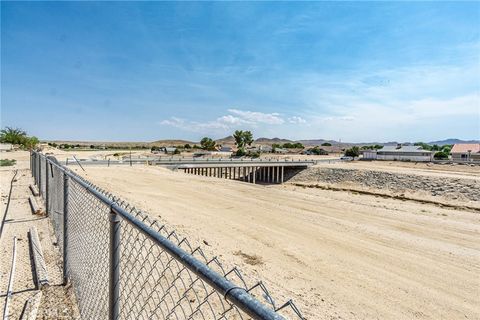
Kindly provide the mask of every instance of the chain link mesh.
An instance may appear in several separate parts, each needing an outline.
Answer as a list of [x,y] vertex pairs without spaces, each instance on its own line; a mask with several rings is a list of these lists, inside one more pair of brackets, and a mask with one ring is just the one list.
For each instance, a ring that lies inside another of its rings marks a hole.
[[[48,210],[60,247],[63,248],[64,234],[64,219],[66,218],[67,264],[67,273],[73,284],[82,319],[108,319],[109,279],[110,206],[90,191],[94,190],[122,208],[158,234],[166,238],[236,286],[247,292],[255,299],[270,306],[279,315],[303,318],[291,299],[278,307],[262,281],[249,286],[237,267],[227,270],[216,257],[209,259],[199,247],[193,248],[187,239],[179,237],[175,231],[155,220],[151,220],[147,214],[131,206],[126,202],[106,191],[99,188],[62,166],[52,157],[47,158],[39,153],[32,153],[33,165],[44,165],[40,168],[34,167],[33,172],[40,172],[39,187],[46,186],[45,182],[48,178]],[[122,219],[120,225],[120,248],[119,313],[120,319],[250,319],[247,315],[197,275],[142,232],[134,225]],[[64,175],[68,175],[68,210],[65,218],[63,211],[64,203]],[[50,165],[48,177],[46,175],[46,165]],[[77,181],[82,181],[87,187]]]
[[64,172],[56,166],[49,162],[46,164],[49,166],[48,187],[48,194],[49,198],[48,205],[48,213],[54,229],[57,239],[57,243],[61,251],[63,251],[63,216],[64,196],[63,192],[64,186]]

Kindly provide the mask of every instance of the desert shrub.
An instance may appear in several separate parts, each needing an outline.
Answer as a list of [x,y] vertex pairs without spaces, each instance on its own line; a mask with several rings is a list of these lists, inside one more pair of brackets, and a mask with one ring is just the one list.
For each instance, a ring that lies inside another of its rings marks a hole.
[[16,160],[14,159],[0,159],[0,166],[12,166],[16,164]]
[[319,155],[328,155],[328,152],[325,150],[317,146],[309,150],[312,154]]
[[181,153],[179,148],[177,148],[175,149],[173,154],[180,154]]
[[302,143],[296,142],[298,143],[286,143],[282,145],[283,148],[290,149],[303,149],[304,147]]

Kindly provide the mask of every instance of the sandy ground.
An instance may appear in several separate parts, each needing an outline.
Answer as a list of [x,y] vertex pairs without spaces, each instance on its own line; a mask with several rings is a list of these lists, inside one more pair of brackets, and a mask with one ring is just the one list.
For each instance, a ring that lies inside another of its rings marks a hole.
[[[264,186],[214,178],[194,176],[157,167],[138,166],[130,167],[112,167],[90,168],[81,173],[100,186],[120,196],[176,229],[178,233],[188,237],[193,246],[200,245],[212,256],[216,255],[229,266],[238,265],[247,276],[247,282],[253,285],[254,279],[263,279],[278,305],[290,298],[294,300],[307,319],[480,319],[480,214],[473,212],[443,208],[433,205],[330,190],[306,189],[287,184],[280,186]],[[391,170],[407,170],[411,173],[415,169],[399,167]]]
[[33,215],[28,202],[28,198],[31,194],[28,187],[33,181],[29,168],[29,152],[9,152],[0,154],[0,158],[17,159],[17,165],[8,167],[0,167],[0,184],[1,198],[0,213],[3,221],[11,181],[14,174],[13,170],[18,169],[18,173],[14,181],[9,209],[5,218],[5,224],[0,240],[0,250],[1,254],[0,265],[0,288],[1,296],[0,308],[3,315],[6,294],[12,260],[13,237],[17,235],[17,255],[13,291],[9,314],[11,319],[19,319],[26,301],[35,294],[38,290],[34,281],[34,270],[30,256],[28,231],[33,225],[37,228],[44,255],[49,277],[50,287],[43,289],[42,301],[39,310],[38,319],[78,318],[78,311],[75,304],[71,288],[62,286],[61,257],[58,249],[54,245],[56,241],[51,225],[47,217],[43,216]]

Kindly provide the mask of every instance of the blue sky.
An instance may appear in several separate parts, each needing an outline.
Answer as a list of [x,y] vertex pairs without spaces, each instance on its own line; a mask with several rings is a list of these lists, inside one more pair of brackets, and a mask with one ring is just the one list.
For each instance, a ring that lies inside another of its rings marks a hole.
[[294,139],[322,138],[356,142],[367,141],[426,141],[447,138],[479,139],[480,132],[480,2],[391,2],[350,3],[346,2],[214,2],[1,2],[1,126],[19,126],[43,139],[142,141],[171,138],[198,139],[204,136],[218,138],[228,135],[235,129],[249,129],[258,137],[280,137]]

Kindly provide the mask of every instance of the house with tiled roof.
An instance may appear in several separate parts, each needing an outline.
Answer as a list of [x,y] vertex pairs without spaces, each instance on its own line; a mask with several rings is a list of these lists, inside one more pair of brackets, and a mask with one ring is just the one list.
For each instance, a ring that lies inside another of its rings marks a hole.
[[480,143],[462,143],[460,144],[455,144],[452,148],[451,150],[452,160],[456,162],[461,162],[480,161]]

